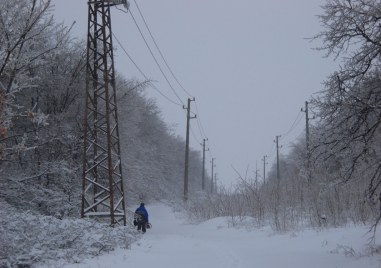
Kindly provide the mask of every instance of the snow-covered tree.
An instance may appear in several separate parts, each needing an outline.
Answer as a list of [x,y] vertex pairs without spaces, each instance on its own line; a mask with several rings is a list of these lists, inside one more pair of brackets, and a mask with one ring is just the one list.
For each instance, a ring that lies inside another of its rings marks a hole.
[[317,151],[326,159],[334,159],[338,160],[340,172],[336,178],[342,181],[347,181],[362,173],[363,177],[368,183],[368,194],[370,198],[381,192],[381,153],[379,149],[381,134],[381,82],[380,78],[381,48],[381,2],[373,0],[330,0],[323,6],[324,14],[319,17],[325,29],[314,38],[324,41],[321,49],[326,51],[328,56],[332,55],[343,59],[343,64],[339,71],[332,74],[325,82],[325,89],[314,101],[316,113],[319,118],[320,136],[317,145],[323,148]]
[[[7,217],[1,217],[1,226],[10,228],[0,228],[0,245],[11,245],[7,247],[0,247],[0,260],[6,259],[12,263],[19,253],[27,255],[32,259],[36,259],[32,252],[42,244],[32,241],[45,239],[48,233],[40,234],[38,225],[48,219],[55,224],[64,218],[71,222],[70,217],[79,217],[83,145],[82,141],[83,111],[85,80],[85,44],[71,39],[68,28],[54,22],[51,14],[50,0],[1,0],[0,5],[0,184],[0,211]],[[182,196],[185,143],[165,123],[155,102],[145,96],[144,89],[148,84],[128,80],[118,75],[117,82],[120,132],[122,140],[122,160],[127,201],[127,205],[138,202],[138,198],[143,198],[147,201],[158,199],[179,200]],[[50,226],[57,235],[52,240],[62,239],[62,243],[53,243],[46,247],[53,251],[62,251],[62,246],[68,247],[70,253],[64,258],[82,254],[72,242],[81,240],[69,230],[61,235],[60,227]],[[200,190],[201,159],[199,153],[192,150],[190,162],[190,183],[193,191]],[[29,236],[23,244],[18,239],[22,236]],[[29,219],[35,222],[32,228],[27,228]],[[91,228],[92,224],[84,220],[83,224]],[[14,238],[11,243],[5,242],[8,237]],[[114,232],[113,238],[125,229]],[[102,243],[96,252],[103,248]]]
[[[149,86],[149,82],[144,83],[140,83],[136,81],[126,81],[120,77],[118,89],[120,96],[118,105],[120,112],[120,127],[122,150],[122,161],[126,176],[126,186],[128,198],[159,199],[165,197],[181,198],[183,190],[185,143],[182,139],[175,135],[164,122],[159,109],[154,100],[145,99],[144,89]],[[200,154],[192,149],[190,150],[190,165],[189,178],[190,188],[193,193],[201,190],[201,175],[202,163]]]
[[[34,123],[40,127],[45,124],[47,116],[38,109],[38,87],[41,82],[41,72],[39,72],[41,66],[46,64],[46,58],[50,57],[67,42],[68,34],[68,28],[55,24],[50,12],[51,12],[50,0],[17,0],[15,1],[5,0],[0,2],[0,124],[0,158],[5,160],[27,148],[27,142],[24,133],[16,132],[12,128],[16,120],[30,123]],[[16,144],[9,140],[17,140]]]

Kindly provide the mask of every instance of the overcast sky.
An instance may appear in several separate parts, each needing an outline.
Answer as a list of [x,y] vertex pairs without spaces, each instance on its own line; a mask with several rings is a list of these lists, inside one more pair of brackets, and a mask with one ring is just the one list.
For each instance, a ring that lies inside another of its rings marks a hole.
[[[275,160],[275,135],[283,135],[280,141],[282,155],[287,153],[291,144],[298,137],[304,133],[305,123],[304,114],[299,111],[313,94],[322,89],[322,82],[337,65],[332,59],[323,58],[323,53],[312,49],[320,44],[306,40],[322,30],[317,17],[322,11],[320,7],[325,1],[321,0],[268,0],[264,1],[248,0],[227,1],[223,0],[164,0],[158,1],[136,0],[161,51],[176,77],[187,91],[197,100],[191,103],[191,110],[198,115],[200,121],[193,119],[191,123],[192,130],[190,142],[192,148],[201,151],[202,137],[199,128],[200,122],[208,139],[207,171],[210,175],[210,162],[212,155],[215,159],[218,181],[228,186],[236,181],[237,176],[232,166],[244,176],[248,167],[250,177],[254,177],[256,162],[261,176],[263,172],[263,156],[268,154],[268,170]],[[152,79],[159,90],[174,102],[186,104],[188,96],[172,77],[158,53],[140,16],[134,0],[130,4],[131,14],[127,14],[115,8],[112,11],[112,25],[114,34],[148,78]],[[56,20],[69,24],[76,20],[73,32],[77,37],[85,39],[87,30],[87,0],[54,0]],[[176,126],[175,131],[185,139],[186,125],[186,115],[183,109],[164,98],[153,89],[148,87],[146,95],[156,99],[165,122]],[[127,78],[144,79],[114,39],[114,45],[117,49],[114,58],[117,70]],[[131,15],[133,15],[179,98],[174,93],[163,77],[139,33]],[[298,117],[298,124],[289,131]]]

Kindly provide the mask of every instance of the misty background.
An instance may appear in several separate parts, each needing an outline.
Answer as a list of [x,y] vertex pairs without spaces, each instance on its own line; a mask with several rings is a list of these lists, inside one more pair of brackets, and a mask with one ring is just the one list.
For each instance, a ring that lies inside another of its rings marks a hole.
[[[190,147],[201,152],[203,139],[208,138],[207,147],[211,148],[207,155],[206,170],[211,173],[211,157],[215,158],[217,177],[218,181],[226,186],[236,183],[238,177],[233,167],[242,175],[248,171],[251,177],[255,176],[256,162],[259,175],[263,176],[263,157],[267,155],[268,169],[275,163],[275,136],[280,135],[281,154],[287,154],[296,138],[304,135],[305,125],[305,115],[300,110],[313,94],[322,90],[322,82],[337,65],[332,58],[324,58],[324,52],[313,50],[321,44],[317,41],[311,42],[310,38],[317,34],[321,28],[317,15],[321,12],[321,5],[325,2],[316,0],[309,1],[297,0],[288,1],[274,0],[264,2],[240,0],[233,3],[229,1],[189,1],[183,0],[177,1],[165,0],[161,1],[130,1],[130,13],[126,13],[123,7],[112,9],[112,21],[113,33],[146,76],[151,79],[160,91],[171,100],[181,105],[186,104],[189,97],[195,97],[197,103],[191,102],[191,109],[199,118],[200,122],[191,119]],[[77,38],[85,39],[87,32],[87,2],[74,0],[53,0],[56,19],[70,25],[75,21],[72,31]],[[176,133],[185,139],[186,125],[186,111],[180,106],[173,103],[152,88],[146,88],[147,96],[155,99],[160,109],[163,120],[173,128]],[[144,79],[114,38],[115,54],[115,63],[118,71],[127,78]],[[138,6],[168,64],[186,92],[179,86],[166,67],[149,34],[139,13]],[[161,73],[139,32],[131,15],[132,13],[146,40],[175,91],[176,96]]]

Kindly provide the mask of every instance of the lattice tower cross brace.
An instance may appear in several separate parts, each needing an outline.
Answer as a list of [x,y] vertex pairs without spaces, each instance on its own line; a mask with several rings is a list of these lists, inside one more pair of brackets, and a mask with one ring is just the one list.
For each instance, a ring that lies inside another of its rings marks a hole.
[[84,133],[84,151],[82,181],[82,194],[81,217],[109,218],[112,226],[120,224],[126,225],[126,220],[120,146],[117,111],[115,79],[110,12],[111,6],[123,3],[122,1],[95,0],[88,2],[88,25],[87,50],[86,95]]

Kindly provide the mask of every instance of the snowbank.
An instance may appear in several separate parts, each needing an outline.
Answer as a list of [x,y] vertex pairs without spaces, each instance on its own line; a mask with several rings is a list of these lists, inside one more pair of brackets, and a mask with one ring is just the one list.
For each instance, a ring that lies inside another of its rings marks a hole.
[[106,224],[97,223],[91,220],[75,219],[65,219],[61,220],[54,217],[37,215],[30,212],[20,212],[8,205],[7,203],[0,200],[0,267],[8,267],[15,264],[36,267],[57,267],[58,263],[76,263],[81,261],[85,258],[96,256],[115,250],[117,248],[127,249],[136,238],[136,232],[128,227],[119,227],[111,228]]

